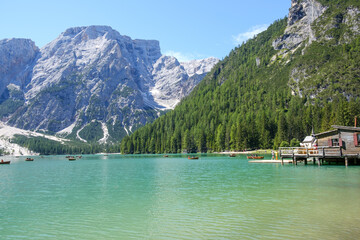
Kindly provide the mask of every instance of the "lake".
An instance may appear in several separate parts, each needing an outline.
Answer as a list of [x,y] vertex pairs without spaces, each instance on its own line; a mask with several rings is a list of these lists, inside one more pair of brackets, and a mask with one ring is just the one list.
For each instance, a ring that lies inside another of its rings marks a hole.
[[70,162],[63,156],[55,156],[35,157],[35,162],[24,162],[25,157],[5,157],[12,160],[11,165],[0,165],[0,239],[360,239],[360,166],[330,166],[265,164],[249,163],[244,155],[233,158],[219,155],[200,155],[200,160],[188,160],[185,155],[171,155],[167,158],[157,155],[136,155],[132,156],[112,155],[84,155],[82,159]]

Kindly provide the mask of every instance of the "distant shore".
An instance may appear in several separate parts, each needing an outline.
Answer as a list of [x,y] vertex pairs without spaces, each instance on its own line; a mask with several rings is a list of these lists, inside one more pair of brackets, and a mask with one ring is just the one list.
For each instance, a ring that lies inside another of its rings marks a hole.
[[219,152],[215,152],[213,153],[222,154],[271,154],[272,149],[263,149],[265,150],[260,149],[259,150],[243,151],[231,151]]

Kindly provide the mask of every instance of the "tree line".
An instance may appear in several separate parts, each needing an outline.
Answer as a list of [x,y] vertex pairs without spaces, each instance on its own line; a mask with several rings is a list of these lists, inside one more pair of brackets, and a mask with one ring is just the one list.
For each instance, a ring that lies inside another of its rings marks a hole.
[[[275,149],[282,145],[298,144],[303,138],[311,133],[312,129],[316,132],[328,131],[333,124],[350,126],[354,124],[354,116],[360,115],[360,80],[360,38],[358,37],[345,44],[340,43],[340,35],[337,41],[320,41],[310,46],[301,45],[293,54],[275,58],[272,57],[278,53],[272,46],[272,42],[283,33],[287,22],[286,18],[275,22],[264,32],[236,48],[208,74],[200,84],[175,109],[123,139],[121,143],[121,151],[126,154],[139,153],[168,153],[191,152],[208,152],[229,150],[238,151],[260,148],[267,149],[271,148]],[[305,76],[297,82],[291,79],[294,69],[305,72]]]

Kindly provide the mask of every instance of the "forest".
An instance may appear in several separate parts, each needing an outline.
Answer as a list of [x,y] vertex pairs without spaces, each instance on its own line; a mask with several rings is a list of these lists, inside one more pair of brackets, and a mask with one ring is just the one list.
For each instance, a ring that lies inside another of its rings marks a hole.
[[[256,149],[276,149],[281,146],[295,146],[313,131],[317,133],[330,130],[332,125],[354,126],[354,117],[360,115],[360,38],[344,20],[348,10],[354,6],[360,8],[360,2],[356,0],[319,0],[328,7],[322,18],[312,26],[317,40],[308,45],[306,40],[292,52],[281,54],[280,50],[274,50],[273,41],[282,36],[287,25],[287,18],[277,20],[266,30],[232,50],[229,55],[219,62],[205,78],[196,87],[191,94],[182,100],[173,111],[169,111],[153,122],[137,130],[132,134],[123,138],[120,144],[99,145],[95,142],[102,138],[100,125],[95,123],[90,127],[81,132],[83,138],[91,140],[89,144],[72,141],[72,144],[63,144],[40,138],[15,137],[15,142],[42,154],[72,154],[106,152],[121,152],[126,154],[237,151]],[[125,134],[124,130],[118,134],[119,139],[111,139],[119,142]]]
[[[340,24],[324,33],[331,36],[331,40],[319,40],[307,47],[304,43],[293,53],[285,56],[279,55],[274,59],[278,51],[272,47],[272,42],[282,35],[287,24],[287,18],[276,21],[265,31],[235,49],[209,73],[199,85],[175,109],[123,139],[121,143],[121,151],[126,154],[147,153],[213,152],[226,151],[240,151],[252,149],[276,149],[281,146],[295,146],[313,130],[317,133],[331,129],[331,124],[353,126],[355,116],[360,115],[360,35],[353,36],[351,40],[344,41],[344,35],[349,31],[345,24]],[[323,22],[337,18],[340,12],[346,10],[346,6],[336,7],[332,6],[327,12]],[[299,80],[292,77],[295,72],[303,72],[306,77]],[[320,32],[324,30],[320,27],[313,27]]]
[[38,153],[42,155],[60,155],[65,154],[69,155],[76,154],[93,154],[103,152],[120,152],[120,149],[118,145],[107,144],[107,145],[92,143],[86,143],[78,141],[66,141],[63,143],[56,141],[50,140],[46,138],[42,137],[28,137],[20,135],[15,135],[11,142],[27,148],[32,151]]

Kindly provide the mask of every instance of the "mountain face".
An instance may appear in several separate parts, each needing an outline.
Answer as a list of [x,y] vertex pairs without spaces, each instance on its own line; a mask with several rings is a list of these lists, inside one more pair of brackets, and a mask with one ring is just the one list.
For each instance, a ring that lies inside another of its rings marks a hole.
[[289,50],[293,50],[297,47],[307,39],[309,44],[316,39],[312,25],[313,22],[324,13],[327,7],[322,5],[316,1],[308,1],[292,0],[292,2],[288,17],[288,23],[284,33],[280,38],[276,39],[273,43],[273,47],[278,50],[287,49],[282,52],[286,52]]
[[156,83],[150,90],[156,102],[161,105],[171,109],[184,97],[188,95],[192,90],[204,77],[219,60],[215,58],[209,58],[201,60],[193,60],[189,62],[178,62],[176,58],[167,56],[161,56],[154,65],[153,73],[153,77]]
[[235,151],[260,148],[264,149],[290,146],[294,146],[312,131],[319,132],[330,130],[331,125],[354,126],[354,116],[360,115],[360,3],[356,0],[292,0],[288,17],[274,22],[268,29],[235,49],[212,69],[189,96],[182,100],[175,109],[123,139],[121,147],[123,153],[139,153]]
[[0,117],[10,125],[25,129],[53,133],[83,140],[105,142],[118,140],[140,126],[158,117],[163,110],[173,108],[180,99],[188,94],[192,89],[218,61],[212,58],[186,63],[179,63],[174,57],[162,56],[158,40],[133,40],[129,37],[121,35],[110,27],[104,26],[92,26],[71,28],[62,33],[59,37],[39,50],[32,41],[21,39],[9,39],[0,41],[0,95],[3,103],[0,107],[6,110]]
[[30,79],[31,73],[31,67],[36,57],[39,52],[39,50],[31,40],[19,39],[6,39],[0,41],[0,103],[6,100],[9,96],[9,90],[6,88],[10,85],[13,86],[9,88],[19,88],[23,89],[28,83]]

